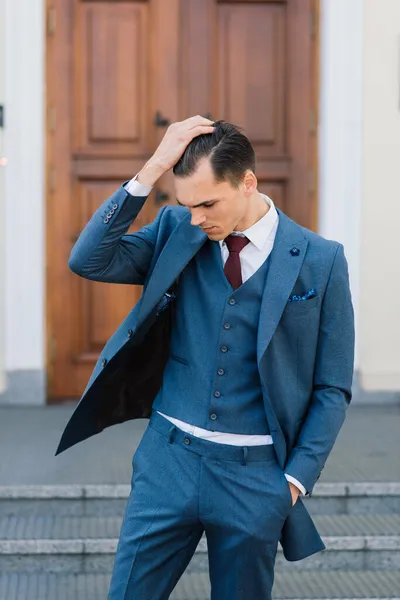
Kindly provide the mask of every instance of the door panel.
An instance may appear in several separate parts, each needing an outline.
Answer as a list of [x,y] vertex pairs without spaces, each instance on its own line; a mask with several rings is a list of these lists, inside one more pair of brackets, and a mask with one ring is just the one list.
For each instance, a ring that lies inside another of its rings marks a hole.
[[149,88],[148,15],[149,7],[148,3],[81,2],[76,4],[74,35],[74,98],[74,152],[95,156],[102,155],[108,158],[149,152],[149,145],[146,136],[146,125],[149,121]]
[[269,1],[261,0],[244,2],[207,0],[186,0],[182,5],[181,45],[182,49],[181,105],[183,109],[182,118],[195,114],[211,114],[213,119],[224,119],[243,127],[256,150],[259,189],[267,194],[269,189],[276,204],[301,224],[312,228],[314,219],[314,196],[309,184],[313,143],[310,121],[314,99],[312,95],[313,65],[313,33],[310,28],[313,3],[308,0]]
[[218,62],[218,111],[227,120],[245,127],[247,134],[253,143],[259,159],[279,155],[284,152],[284,132],[285,40],[285,6],[266,3],[224,4],[219,6],[217,23],[219,41]]
[[[93,282],[79,278],[79,288],[82,292],[82,298],[79,305],[84,313],[82,325],[82,343],[77,353],[77,357],[81,353],[99,352],[110,335],[118,326],[131,309],[133,301],[136,301],[137,290],[135,286],[123,284],[105,284],[101,282]],[[116,181],[105,184],[96,183],[85,186],[82,190],[83,197],[81,201],[80,226],[81,230],[104,199],[112,194],[120,182]],[[145,223],[144,214],[139,213],[138,217],[129,229],[127,233],[133,233],[141,228]]]
[[[315,153],[316,131],[310,128],[310,116],[315,100],[315,38],[310,19],[316,0],[225,0],[220,2],[216,0],[47,0],[49,12],[55,9],[47,34],[47,108],[48,112],[47,147],[47,316],[48,338],[47,368],[49,402],[80,397],[103,345],[140,298],[142,287],[91,282],[70,273],[68,259],[73,243],[97,207],[125,181],[136,174],[156,149],[170,123],[198,114],[231,121],[244,128],[256,150],[259,190],[271,196],[276,204],[297,221],[311,228],[315,225],[315,194],[309,184]],[[172,171],[159,180],[129,232],[136,231],[154,218],[163,204],[176,204]]]

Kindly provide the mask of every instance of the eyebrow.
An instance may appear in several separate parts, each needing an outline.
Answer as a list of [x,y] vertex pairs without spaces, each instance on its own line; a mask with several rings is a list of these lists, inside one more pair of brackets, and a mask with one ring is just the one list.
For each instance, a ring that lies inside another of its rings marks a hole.
[[[200,203],[196,205],[194,205],[190,207],[186,206],[187,208],[194,208],[198,207],[203,206],[210,202],[215,202],[219,200],[217,199],[210,199],[210,200]],[[184,205],[176,198],[177,203],[181,206],[185,206],[186,205]]]

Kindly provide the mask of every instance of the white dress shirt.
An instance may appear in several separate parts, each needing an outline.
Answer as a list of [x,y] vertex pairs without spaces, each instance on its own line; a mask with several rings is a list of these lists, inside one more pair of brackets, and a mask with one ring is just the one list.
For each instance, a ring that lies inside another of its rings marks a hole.
[[[273,248],[279,217],[272,199],[265,195],[261,194],[270,208],[266,214],[250,227],[242,232],[233,231],[231,235],[239,235],[247,237],[250,241],[240,252],[240,258],[242,278],[243,283],[257,271],[265,261]],[[244,446],[273,444],[272,435],[235,434],[208,430],[193,425],[157,411],[181,429],[197,437],[220,443]],[[136,181],[136,176],[125,185],[125,189],[133,196],[146,196],[150,194],[152,186],[144,185]],[[297,479],[285,473],[286,479],[294,484],[304,496],[307,490]],[[225,241],[219,241],[224,266],[229,255],[229,251]]]

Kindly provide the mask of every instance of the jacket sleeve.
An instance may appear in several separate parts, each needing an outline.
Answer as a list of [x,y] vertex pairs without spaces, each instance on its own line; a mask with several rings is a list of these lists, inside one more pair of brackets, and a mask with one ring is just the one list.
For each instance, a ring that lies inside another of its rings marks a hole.
[[347,409],[352,397],[352,384],[354,364],[354,347],[355,343],[354,314],[349,283],[348,266],[342,244],[338,244],[322,304],[312,394],[308,411],[295,445],[289,456],[284,471],[302,482],[310,495],[329,455],[345,419]]
[[119,189],[98,208],[81,232],[70,254],[68,265],[73,272],[87,279],[111,283],[123,283],[143,285],[152,259],[162,217],[167,205],[158,212],[156,219],[133,234],[125,234],[129,227],[136,218],[145,203],[147,196],[131,196],[122,183]]

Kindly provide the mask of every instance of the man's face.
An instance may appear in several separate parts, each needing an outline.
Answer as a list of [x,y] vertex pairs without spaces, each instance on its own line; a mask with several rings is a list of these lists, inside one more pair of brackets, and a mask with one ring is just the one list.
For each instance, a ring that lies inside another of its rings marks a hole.
[[[234,229],[241,230],[240,223],[246,213],[249,193],[245,191],[244,183],[240,184],[239,189],[235,189],[230,183],[226,181],[219,183],[215,182],[209,160],[207,157],[199,162],[198,168],[193,175],[184,178],[174,177],[177,203],[190,209],[192,217],[191,222],[192,226],[199,226],[204,229],[209,238],[216,241],[221,240],[228,236]],[[210,227],[214,227],[209,232],[205,229]],[[206,203],[200,206],[195,205]]]

